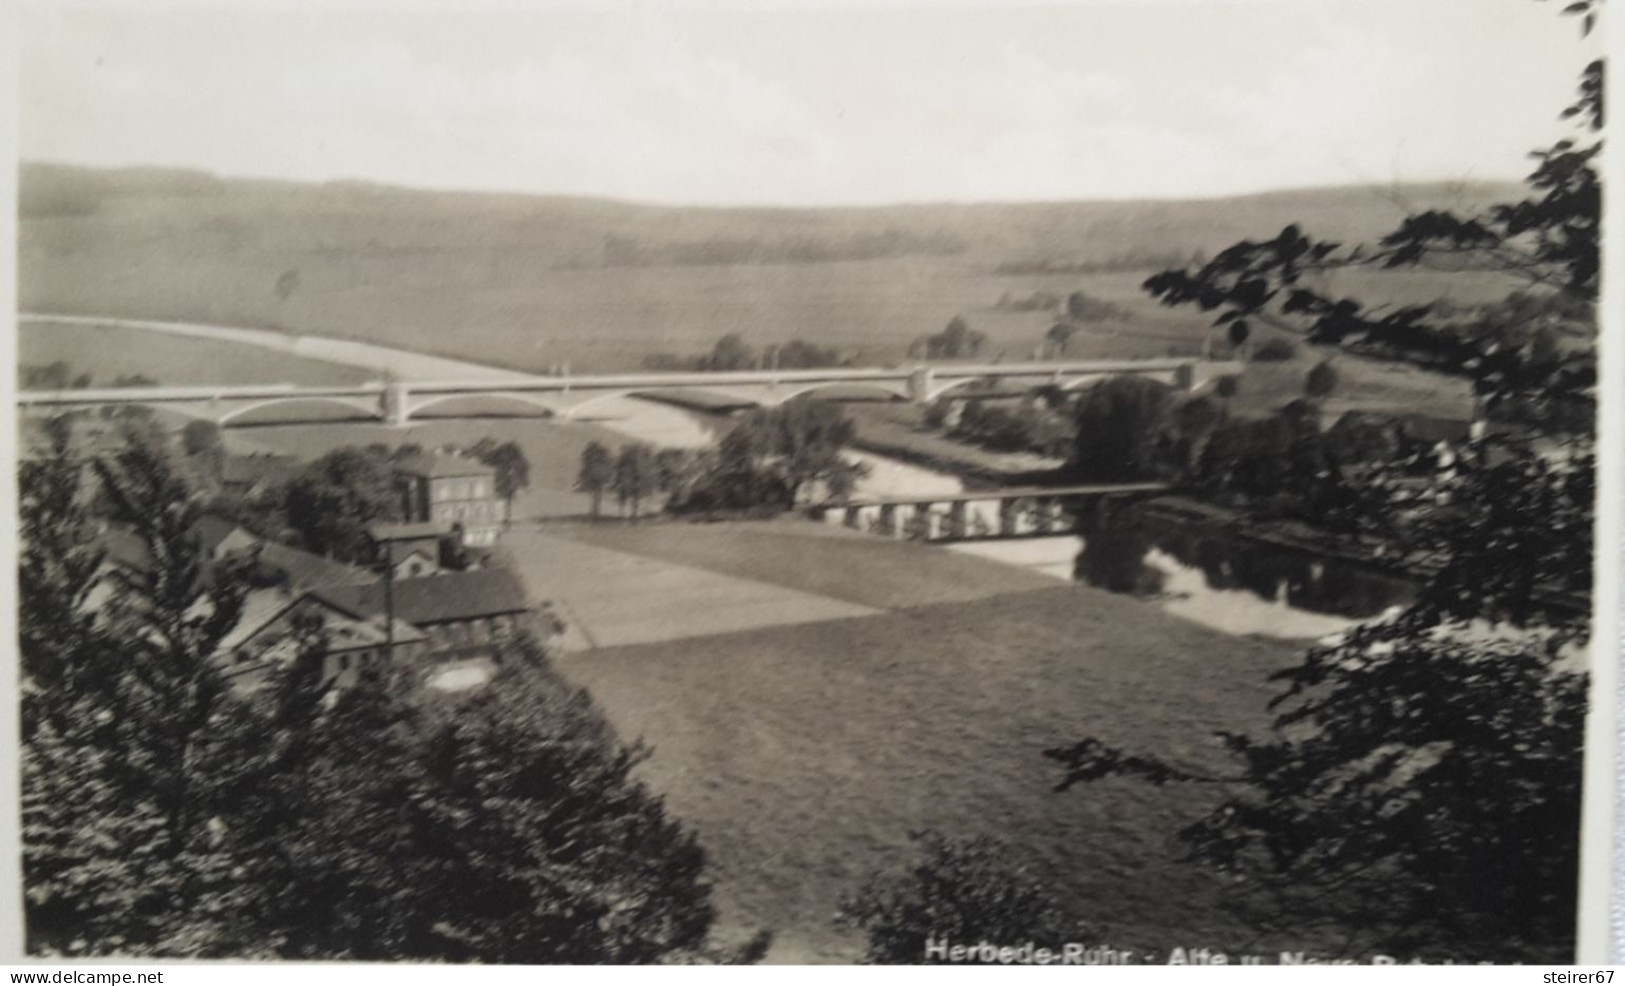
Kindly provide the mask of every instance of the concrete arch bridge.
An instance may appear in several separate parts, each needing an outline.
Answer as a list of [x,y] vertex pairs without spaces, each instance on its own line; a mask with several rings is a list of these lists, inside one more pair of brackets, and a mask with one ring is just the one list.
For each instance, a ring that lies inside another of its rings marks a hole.
[[[775,406],[800,396],[824,392],[852,397],[866,395],[925,404],[976,382],[989,381],[1077,389],[1105,377],[1126,374],[1145,376],[1185,390],[1201,390],[1218,377],[1241,372],[1241,364],[1177,358],[1158,359],[786,370],[559,376],[463,381],[381,381],[339,386],[299,386],[288,384],[225,386],[168,386],[17,392],[17,407],[33,413],[125,405],[165,406],[228,426],[272,408],[341,411],[404,426],[416,416],[438,410],[438,416],[483,416],[502,404],[564,418],[589,417],[594,406],[615,398],[687,391],[748,405]],[[477,413],[467,410],[471,403],[482,409]]]

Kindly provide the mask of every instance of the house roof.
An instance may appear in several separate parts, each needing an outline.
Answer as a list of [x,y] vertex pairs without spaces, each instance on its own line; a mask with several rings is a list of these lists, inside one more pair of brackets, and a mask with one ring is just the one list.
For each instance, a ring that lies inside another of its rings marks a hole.
[[[381,619],[361,618],[325,602],[313,593],[290,595],[273,589],[251,591],[244,601],[244,609],[236,627],[221,640],[216,653],[229,653],[250,643],[286,619],[291,611],[302,602],[323,607],[329,614],[323,625],[327,638],[327,652],[331,654],[383,645],[389,641]],[[294,657],[298,646],[291,633],[286,640],[274,640],[260,656],[264,660],[284,660]],[[394,622],[393,642],[397,644],[417,643],[427,639],[421,630],[398,618]]]
[[102,533],[102,542],[105,549],[107,561],[125,568],[145,571],[150,563],[150,555],[144,542],[133,532],[122,526],[110,526]]
[[[393,588],[395,614],[397,618],[419,626],[519,613],[530,609],[523,587],[515,575],[501,567],[459,572],[454,572],[395,582]],[[380,580],[361,585],[335,586],[318,590],[316,594],[321,600],[359,618],[367,618],[385,611],[385,587]]]
[[[240,536],[249,548],[240,556],[252,557],[261,569],[281,573],[294,588],[311,589],[368,582],[376,579],[378,575],[365,569],[329,559],[274,541],[256,537],[220,518],[205,515],[193,529],[194,543],[209,554],[229,537]],[[150,558],[143,540],[122,525],[108,527],[102,537],[108,561],[126,568],[144,571],[150,567]]]
[[476,476],[494,476],[494,469],[472,458],[434,453],[418,453],[395,462],[393,468],[400,473],[427,478],[471,477]]
[[302,550],[272,541],[262,541],[259,546],[257,558],[263,567],[282,572],[294,586],[307,589],[317,589],[331,586],[364,583],[374,580],[377,576],[368,570],[311,554]]
[[236,534],[246,545],[258,540],[250,534],[228,520],[210,515],[205,515],[199,519],[192,529],[192,536],[195,542],[206,554],[211,555],[229,538]]
[[1400,426],[1404,432],[1416,440],[1435,442],[1443,441],[1454,442],[1464,441],[1471,435],[1472,421],[1418,414],[1409,414],[1400,417]]

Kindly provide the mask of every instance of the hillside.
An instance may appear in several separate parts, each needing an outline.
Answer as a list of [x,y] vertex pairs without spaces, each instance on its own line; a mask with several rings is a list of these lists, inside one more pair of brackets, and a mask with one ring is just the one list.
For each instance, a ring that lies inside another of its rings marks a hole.
[[[1229,199],[1183,201],[943,204],[827,209],[689,208],[574,198],[412,190],[353,183],[299,184],[150,169],[103,171],[25,163],[20,178],[19,287],[23,308],[221,322],[368,339],[539,370],[566,360],[576,369],[627,368],[656,351],[699,352],[724,332],[739,331],[757,345],[798,336],[838,345],[869,359],[899,359],[912,339],[962,313],[1012,357],[1027,354],[1046,323],[1044,312],[991,312],[1001,294],[1082,290],[1128,309],[1135,325],[1101,346],[1130,356],[1188,347],[1199,334],[1198,322],[1151,306],[1137,290],[1145,272],[1250,236],[1271,235],[1291,221],[1338,239],[1370,238],[1389,228],[1405,207],[1467,204],[1511,197],[1516,188],[1490,185],[1300,190]],[[1437,294],[1431,274],[1391,278],[1403,296]]]

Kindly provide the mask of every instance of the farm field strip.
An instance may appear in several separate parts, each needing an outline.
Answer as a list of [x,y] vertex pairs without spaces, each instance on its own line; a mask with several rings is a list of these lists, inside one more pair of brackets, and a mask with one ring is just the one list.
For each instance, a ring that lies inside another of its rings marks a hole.
[[771,522],[753,521],[710,524],[664,523],[636,526],[617,524],[577,524],[549,526],[549,532],[576,542],[876,608],[889,609],[973,600],[1054,585],[1052,580],[1007,565],[964,557],[936,546],[884,539],[794,517]]
[[1062,795],[1051,792],[1057,776],[1040,751],[1088,735],[1197,768],[1218,769],[1225,756],[1211,737],[1216,729],[1259,729],[1267,719],[1267,674],[1295,658],[1296,647],[1220,635],[1169,617],[1152,606],[1082,587],[1065,586],[906,609],[869,617],[563,655],[562,670],[591,691],[625,736],[645,738],[655,750],[643,775],[697,831],[716,868],[724,922],[736,930],[767,926],[778,934],[772,961],[851,961],[858,943],[831,923],[841,898],[874,872],[909,860],[908,831],[930,827],[954,836],[991,835],[1002,839],[1113,945],[1165,949],[1170,927],[1204,944],[1234,947],[1249,933],[1223,913],[1223,885],[1199,869],[1179,865],[1167,835],[1202,815],[1216,792],[1157,789],[1127,781],[1103,782]]
[[772,626],[847,619],[879,613],[874,607],[555,537],[532,530],[515,529],[504,536],[501,549],[524,580],[534,601],[558,601],[562,615],[579,626],[580,638],[567,638],[567,645],[605,647],[642,644],[738,632]]

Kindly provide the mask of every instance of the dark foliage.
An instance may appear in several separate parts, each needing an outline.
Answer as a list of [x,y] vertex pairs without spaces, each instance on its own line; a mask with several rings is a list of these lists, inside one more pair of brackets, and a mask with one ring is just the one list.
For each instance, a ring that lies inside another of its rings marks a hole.
[[1069,470],[1082,479],[1098,481],[1125,481],[1158,478],[1164,474],[1166,457],[1164,442],[1176,401],[1172,388],[1137,376],[1110,377],[1084,391],[1074,411],[1075,447]]
[[721,439],[714,455],[690,457],[685,463],[672,458],[669,464],[687,469],[688,476],[668,482],[681,493],[668,501],[668,508],[679,513],[789,509],[815,486],[827,498],[841,498],[849,493],[866,468],[847,459],[843,453],[855,434],[854,425],[835,404],[812,400],[796,400],[777,407],[751,410]]
[[388,454],[380,450],[346,447],[328,453],[312,463],[286,486],[284,508],[288,524],[310,551],[350,562],[366,560],[369,547],[366,528],[375,522],[399,521],[403,515],[404,504]]
[[985,334],[970,328],[963,316],[955,316],[942,332],[917,339],[911,347],[910,355],[916,358],[929,359],[956,359],[978,356],[986,342]]
[[1272,338],[1259,345],[1253,352],[1251,358],[1255,362],[1281,362],[1288,361],[1296,357],[1298,349],[1290,340],[1279,338]]
[[[1165,271],[1145,284],[1162,301],[1216,311],[1219,326],[1244,318],[1300,327],[1308,339],[1471,379],[1485,407],[1544,425],[1544,448],[1510,437],[1475,438],[1439,457],[1406,488],[1383,482],[1415,461],[1401,446],[1382,462],[1391,434],[1357,421],[1335,437],[1312,435],[1294,415],[1215,437],[1209,453],[1231,486],[1296,482],[1335,473],[1340,460],[1378,458],[1368,488],[1382,495],[1350,508],[1351,525],[1383,530],[1407,567],[1424,576],[1417,601],[1400,614],[1365,624],[1309,652],[1301,664],[1278,674],[1274,727],[1266,736],[1222,735],[1234,772],[1202,777],[1154,755],[1119,750],[1092,738],[1047,752],[1063,768],[1060,789],[1120,774],[1154,783],[1220,784],[1226,792],[1220,807],[1178,834],[1189,859],[1213,865],[1233,884],[1235,903],[1260,931],[1296,935],[1335,930],[1350,955],[1376,949],[1439,959],[1571,962],[1579,855],[1580,786],[1587,686],[1582,660],[1589,634],[1594,482],[1594,326],[1599,190],[1594,167],[1598,146],[1566,141],[1538,153],[1529,199],[1469,217],[1433,211],[1412,216],[1373,249],[1315,241],[1290,226],[1273,240],[1238,243],[1195,271]],[[1515,318],[1490,309],[1465,314],[1442,305],[1382,310],[1310,288],[1316,274],[1350,266],[1403,267],[1425,260],[1510,270],[1542,289],[1538,298],[1508,299]],[[1580,103],[1567,114],[1601,127],[1600,64],[1586,69]],[[1602,0],[1580,0],[1564,8],[1590,28]],[[1562,314],[1556,321],[1526,317],[1532,308]],[[1578,342],[1557,345],[1555,324]]]
[[837,924],[865,932],[868,941],[864,961],[874,964],[928,964],[927,939],[972,945],[982,942],[1004,945],[1031,942],[1050,947],[1087,938],[1089,928],[1064,912],[1048,890],[1048,883],[1012,859],[1012,850],[989,838],[954,840],[935,832],[911,833],[919,857],[909,866],[897,872],[879,875],[842,903]]
[[411,670],[371,666],[356,686],[339,689],[321,676],[326,632],[317,620],[298,627],[299,655],[252,697],[230,688],[215,657],[239,618],[245,583],[232,566],[203,565],[190,534],[201,508],[162,447],[137,442],[96,468],[112,517],[140,540],[149,564],[104,575],[94,548],[82,466],[57,427],[51,455],[24,469],[22,503],[31,534],[20,559],[25,726],[22,758],[24,873],[30,950],[38,954],[563,963],[757,960],[766,949],[764,935],[730,952],[707,941],[714,914],[701,849],[632,774],[646,751],[620,742],[586,695],[556,676],[539,645],[525,637],[509,643],[493,683],[471,696],[439,696],[415,687]]

